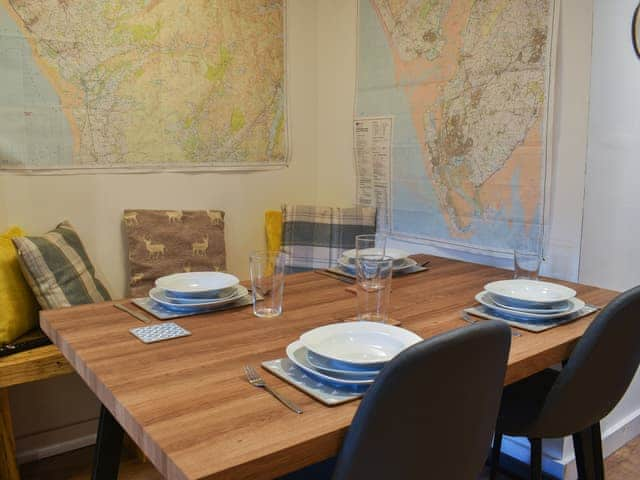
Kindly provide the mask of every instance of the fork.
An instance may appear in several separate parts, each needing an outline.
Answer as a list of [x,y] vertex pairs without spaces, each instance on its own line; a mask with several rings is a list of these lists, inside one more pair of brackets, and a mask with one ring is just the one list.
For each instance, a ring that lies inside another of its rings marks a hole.
[[263,388],[291,410],[298,414],[302,414],[303,410],[294,403],[284,397],[276,391],[272,389],[268,386],[264,380],[252,366],[246,365],[244,368],[245,374],[250,384],[257,387]]
[[[463,311],[461,314],[461,318],[466,322],[472,325],[478,322],[478,320],[476,319],[471,318],[471,317],[468,313]],[[513,337],[521,337],[522,335],[521,333],[516,331],[511,328],[511,332]]]

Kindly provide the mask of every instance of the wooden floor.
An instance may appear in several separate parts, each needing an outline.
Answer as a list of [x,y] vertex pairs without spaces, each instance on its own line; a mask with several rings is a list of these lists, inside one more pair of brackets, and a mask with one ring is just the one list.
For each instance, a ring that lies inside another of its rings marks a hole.
[[[88,480],[90,476],[90,469],[93,451],[92,446],[21,466],[22,480]],[[640,437],[638,437],[606,459],[606,476],[608,480],[635,480],[640,478]],[[162,478],[154,468],[148,463],[141,463],[132,457],[124,457],[120,470],[119,480],[158,480]],[[487,472],[483,472],[478,480],[484,480],[488,478]],[[498,478],[504,480],[516,478],[502,475]]]

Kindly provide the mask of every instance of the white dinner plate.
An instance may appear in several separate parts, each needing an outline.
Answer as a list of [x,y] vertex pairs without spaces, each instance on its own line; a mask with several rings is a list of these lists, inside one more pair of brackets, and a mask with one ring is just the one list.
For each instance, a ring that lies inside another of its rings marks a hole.
[[534,280],[518,279],[513,280],[505,280],[492,282],[485,285],[484,289],[492,294],[504,298],[502,299],[530,302],[537,304],[543,304],[563,302],[575,297],[576,293],[573,289],[558,284]]
[[325,374],[315,369],[307,360],[307,348],[299,341],[295,341],[288,345],[286,351],[288,357],[295,365],[309,373],[323,380],[348,385],[366,385],[371,384],[375,381],[375,376],[368,378],[360,378],[347,374]]
[[570,301],[565,301],[556,303],[544,304],[531,304],[527,302],[516,303],[505,301],[504,297],[496,296],[490,294],[494,303],[499,306],[506,309],[518,312],[535,313],[558,313],[567,312],[571,307]]
[[422,341],[422,338],[409,330],[383,323],[364,321],[356,321],[352,322],[343,322],[322,326],[302,334],[300,340],[307,349],[322,356],[343,362],[352,363],[358,365],[369,365],[387,362],[409,346]]
[[[417,261],[408,257],[403,259],[399,263],[394,263],[392,268],[394,272],[400,272],[418,265]],[[355,264],[350,262],[347,258],[343,256],[338,259],[338,263],[343,269],[352,274],[355,274]]]
[[349,375],[362,378],[371,377],[377,375],[384,366],[384,363],[367,366],[364,367],[342,362],[324,357],[307,349],[306,351],[308,363],[315,369],[321,372],[327,373],[329,375],[335,374],[342,375]]
[[224,296],[226,292],[239,284],[239,279],[233,275],[221,272],[188,272],[186,273],[178,273],[158,278],[155,282],[156,286],[166,291],[170,295],[174,297],[206,297],[211,298],[217,296]]
[[570,308],[563,312],[549,313],[531,313],[504,308],[496,304],[493,299],[491,294],[486,291],[481,292],[475,297],[476,301],[492,309],[515,317],[515,316],[527,320],[546,320],[564,317],[571,315],[579,311],[585,307],[585,302],[575,297],[568,300]]
[[[410,255],[408,252],[399,249],[389,248],[384,248],[384,255],[392,258],[394,263],[394,264],[399,263],[405,259]],[[355,263],[356,253],[356,249],[346,250],[348,251],[343,252],[342,256],[345,257],[347,262],[351,263]],[[382,255],[382,248],[370,248],[361,250],[361,254],[368,255]]]
[[205,302],[201,300],[195,300],[191,303],[177,303],[173,300],[167,298],[162,289],[156,287],[151,289],[149,292],[149,297],[156,302],[174,311],[183,312],[190,312],[202,310],[208,310],[215,306],[219,306],[236,301],[248,294],[248,290],[244,287],[240,285],[235,287],[235,292],[233,295],[223,298],[215,299],[211,299]]

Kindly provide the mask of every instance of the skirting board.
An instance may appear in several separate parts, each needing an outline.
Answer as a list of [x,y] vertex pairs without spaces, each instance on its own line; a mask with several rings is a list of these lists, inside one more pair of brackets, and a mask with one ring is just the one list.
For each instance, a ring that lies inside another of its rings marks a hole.
[[[606,457],[640,434],[640,408],[603,432],[603,453]],[[563,459],[554,458],[545,454],[543,448],[543,471],[553,478],[560,480],[577,480],[577,474],[572,442],[570,440]],[[502,457],[508,457],[501,461],[501,465],[515,468],[519,465],[528,465],[530,456],[528,440],[519,438],[513,438],[505,436],[503,441],[502,452]],[[513,472],[521,474],[524,472]]]
[[97,425],[98,425],[97,419],[92,419],[84,422],[16,439],[17,459],[19,464],[27,463],[71,451],[91,445],[95,444],[96,440]]

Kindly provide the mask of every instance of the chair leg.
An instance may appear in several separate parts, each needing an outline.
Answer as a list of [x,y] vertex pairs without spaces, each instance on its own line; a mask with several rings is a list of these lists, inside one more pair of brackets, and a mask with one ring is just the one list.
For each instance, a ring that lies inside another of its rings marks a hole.
[[578,476],[578,480],[604,480],[605,476],[604,471],[604,462],[603,458],[600,425],[597,423],[582,431],[573,434],[574,449],[575,453]]
[[599,422],[598,422],[591,426],[591,432],[593,451],[593,456],[595,476],[595,480],[605,480],[604,461],[602,447],[602,442],[601,431]]
[[530,456],[530,468],[531,480],[542,480],[542,440],[530,438],[531,451]]
[[499,463],[502,441],[503,437],[503,433],[499,431],[495,431],[492,449],[491,463],[490,476],[490,480],[495,480],[496,475],[499,467]]

